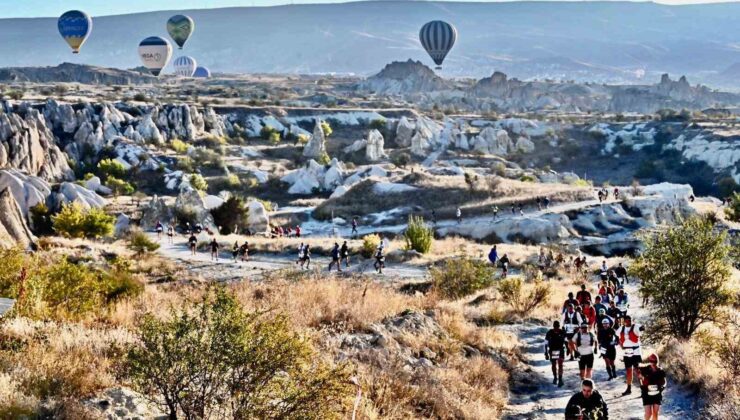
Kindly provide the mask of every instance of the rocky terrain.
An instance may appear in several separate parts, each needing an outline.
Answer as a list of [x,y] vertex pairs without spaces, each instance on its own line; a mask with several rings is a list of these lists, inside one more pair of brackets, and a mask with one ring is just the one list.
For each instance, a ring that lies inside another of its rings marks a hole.
[[8,67],[0,69],[0,83],[17,83],[22,82],[45,83],[72,83],[114,85],[124,85],[148,83],[153,83],[156,79],[150,75],[131,71],[68,63],[64,63],[53,67]]

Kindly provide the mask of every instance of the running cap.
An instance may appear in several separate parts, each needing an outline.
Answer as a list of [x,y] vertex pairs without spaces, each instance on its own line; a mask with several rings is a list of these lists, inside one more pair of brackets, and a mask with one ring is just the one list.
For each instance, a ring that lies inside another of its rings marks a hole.
[[600,322],[603,324],[609,324],[610,322],[610,320],[606,318],[605,318]]
[[599,309],[599,314],[602,315],[600,314],[605,314],[606,312],[604,308],[600,308],[602,309]]
[[585,322],[584,322],[579,326],[582,328],[588,328],[589,324]]
[[657,354],[653,353],[648,356],[648,362],[653,363],[659,363],[659,358]]

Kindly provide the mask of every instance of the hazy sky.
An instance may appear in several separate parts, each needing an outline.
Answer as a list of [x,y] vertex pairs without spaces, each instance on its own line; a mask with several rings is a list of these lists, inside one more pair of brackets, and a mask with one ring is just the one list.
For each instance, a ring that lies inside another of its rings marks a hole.
[[[185,9],[193,9],[238,6],[268,6],[286,4],[322,3],[339,2],[340,0],[207,0],[0,0],[0,17],[26,17],[57,16],[70,9],[81,9],[94,16],[124,14],[147,11]],[[674,4],[716,3],[717,0],[659,0],[657,3]]]

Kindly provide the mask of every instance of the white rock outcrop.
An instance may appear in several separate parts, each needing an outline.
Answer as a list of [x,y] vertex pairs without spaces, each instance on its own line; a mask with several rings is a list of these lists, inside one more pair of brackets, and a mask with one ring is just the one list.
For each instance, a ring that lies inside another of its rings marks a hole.
[[247,226],[252,234],[265,234],[269,232],[269,216],[262,202],[261,202],[255,200],[248,203],[248,209]]
[[409,147],[411,144],[411,140],[413,136],[415,128],[415,125],[408,120],[404,115],[399,120],[396,129],[396,134],[395,141],[398,147]]
[[313,133],[307,144],[305,146],[303,152],[303,156],[309,158],[313,159],[317,159],[323,156],[326,152],[326,140],[325,135],[321,126],[321,119],[316,119],[315,127],[314,128]]
[[366,149],[366,158],[368,161],[375,162],[388,157],[384,150],[384,139],[381,133],[377,130],[373,128],[368,134]]

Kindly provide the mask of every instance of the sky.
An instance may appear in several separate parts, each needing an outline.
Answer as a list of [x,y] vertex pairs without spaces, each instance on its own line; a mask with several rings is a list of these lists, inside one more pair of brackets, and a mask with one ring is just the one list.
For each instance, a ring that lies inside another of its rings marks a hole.
[[[241,6],[271,6],[285,4],[326,3],[339,2],[343,0],[0,0],[0,13],[0,18],[19,17],[43,17],[58,16],[68,10],[75,9],[83,10],[93,16],[124,14],[149,11],[194,9]],[[678,5],[683,4],[710,3],[716,3],[718,0],[658,0],[659,3]]]

